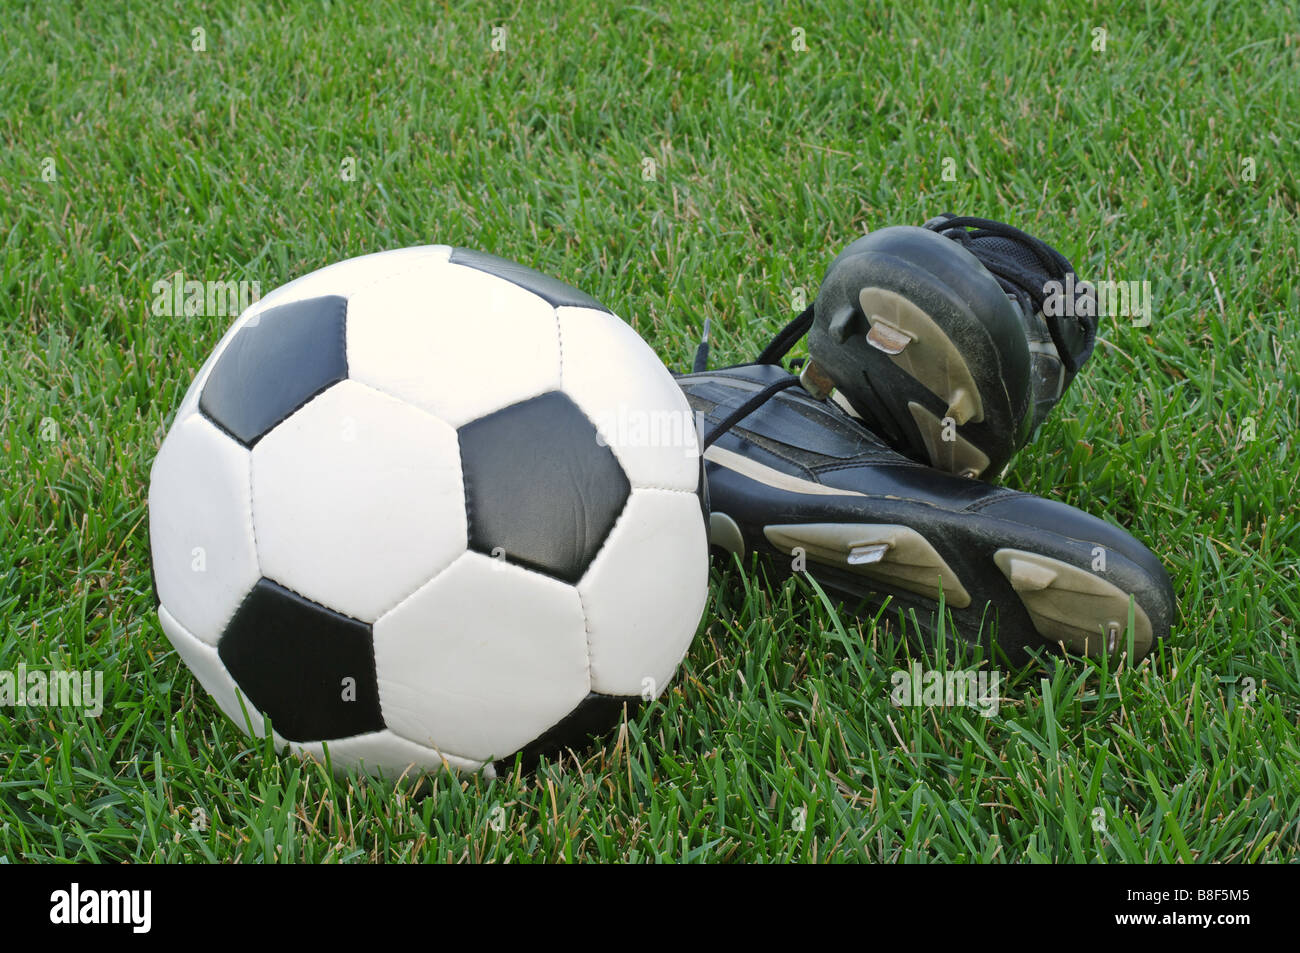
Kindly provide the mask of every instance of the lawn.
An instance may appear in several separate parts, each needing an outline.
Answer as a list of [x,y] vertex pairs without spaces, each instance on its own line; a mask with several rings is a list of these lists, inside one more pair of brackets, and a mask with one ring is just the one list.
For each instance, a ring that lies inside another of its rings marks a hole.
[[[128,861],[1283,861],[1300,859],[1300,529],[1297,525],[1300,311],[1300,30],[1292,3],[1019,3],[1011,10],[937,0],[894,5],[689,2],[661,11],[580,0],[559,4],[290,3],[267,4],[3,4],[0,23],[0,666],[102,671],[104,712],[0,707],[0,859]],[[934,669],[962,663],[902,639],[896,620],[839,611],[805,577],[768,585],[740,566],[717,565],[701,631],[672,686],[607,742],[521,777],[431,777],[395,787],[278,755],[228,722],[171,650],[152,608],[145,505],[150,462],[191,377],[234,316],[156,315],[154,283],[185,279],[258,282],[263,293],[300,274],[353,255],[433,241],[482,248],[538,268],[593,293],[631,323],[672,368],[686,368],[705,318],[712,318],[714,365],[748,359],[814,292],[837,249],[869,228],[921,221],[944,210],[1008,220],[1059,247],[1085,277],[1151,281],[1152,320],[1104,319],[1096,354],[1047,425],[1004,476],[1008,485],[1071,503],[1126,527],[1166,561],[1181,604],[1173,639],[1139,666],[1054,659],[1014,676],[999,711],[891,706],[891,674],[917,660]]]

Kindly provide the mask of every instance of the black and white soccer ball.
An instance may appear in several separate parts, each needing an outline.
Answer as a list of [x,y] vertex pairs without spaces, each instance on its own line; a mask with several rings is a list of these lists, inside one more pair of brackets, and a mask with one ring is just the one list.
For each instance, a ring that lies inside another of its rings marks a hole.
[[704,471],[689,406],[664,365],[631,328],[589,296],[530,269],[487,254],[429,245],[355,258],[314,272],[271,293],[240,317],[196,375],[153,464],[149,501],[152,560],[162,628],[185,662],[230,718],[259,735],[269,715],[276,742],[320,758],[327,743],[333,763],[387,774],[444,768],[492,773],[579,745],[664,689],[693,639],[707,597],[707,553]]

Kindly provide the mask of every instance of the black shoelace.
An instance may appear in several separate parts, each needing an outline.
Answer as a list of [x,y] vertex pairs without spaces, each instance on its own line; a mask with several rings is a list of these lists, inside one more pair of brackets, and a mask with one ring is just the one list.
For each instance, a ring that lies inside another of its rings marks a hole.
[[[752,395],[710,430],[704,437],[701,444],[701,451],[705,450],[725,433],[768,401],[776,394],[799,383],[798,377],[792,376],[768,385]],[[706,317],[703,335],[694,358],[692,368],[693,373],[700,373],[707,370],[710,341],[710,321]],[[787,351],[811,325],[812,311],[811,305],[805,312],[807,323],[803,331],[786,346]],[[767,362],[760,356],[758,363],[779,364],[779,358]]]
[[[925,227],[963,245],[994,275],[1005,292],[1015,298],[1028,314],[1042,313],[1048,293],[1043,276],[1044,271],[1049,279],[1064,283],[1071,266],[1066,259],[1043,242],[1008,224],[977,217],[948,215],[926,222]],[[999,238],[1003,242],[976,242],[987,238]],[[1042,267],[1041,273],[1032,269],[1031,260]],[[1058,341],[1058,349],[1064,351]]]

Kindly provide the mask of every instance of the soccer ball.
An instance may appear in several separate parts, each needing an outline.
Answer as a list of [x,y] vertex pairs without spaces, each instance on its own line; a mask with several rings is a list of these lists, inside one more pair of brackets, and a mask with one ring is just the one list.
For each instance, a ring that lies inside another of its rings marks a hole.
[[494,774],[582,744],[663,690],[693,639],[707,595],[707,512],[702,461],[689,406],[664,365],[630,327],[589,296],[530,269],[485,253],[428,245],[365,256],[324,268],[282,287],[250,307],[226,334],[192,383],[153,464],[149,497],[151,555],[162,630],[226,715],[257,735],[269,715],[276,743],[316,757],[382,774],[443,768]]

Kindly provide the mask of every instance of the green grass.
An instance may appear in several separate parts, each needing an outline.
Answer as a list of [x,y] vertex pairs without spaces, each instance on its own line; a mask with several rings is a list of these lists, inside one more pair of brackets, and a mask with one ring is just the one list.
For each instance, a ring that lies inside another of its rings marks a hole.
[[[0,857],[11,860],[549,860],[1282,861],[1300,857],[1300,668],[1297,523],[1299,376],[1300,37],[1291,3],[1068,4],[1030,0],[1012,12],[936,0],[862,14],[863,5],[688,3],[673,12],[600,4],[291,3],[134,6],[127,16],[97,5],[3,3],[0,37],[0,664],[103,670],[107,708],[98,720],[44,708],[0,708]],[[918,655],[881,621],[833,612],[805,579],[769,586],[737,568],[717,569],[701,632],[672,686],[614,741],[520,779],[432,778],[401,788],[332,774],[248,740],[219,712],[171,650],[151,609],[145,503],[149,464],[182,393],[229,318],[155,318],[150,285],[166,276],[260,281],[263,290],[346,256],[435,240],[492,250],[577,284],[616,308],[674,368],[686,366],[704,317],[714,319],[714,364],[751,358],[846,241],[872,227],[920,221],[945,209],[1008,220],[1054,243],[1088,276],[1152,280],[1157,314],[1148,328],[1108,318],[1096,356],[1005,482],[1080,506],[1128,528],[1166,560],[1181,601],[1174,640],[1136,668],[1057,660],[1018,678],[995,718],[963,708],[892,708],[889,675]],[[492,26],[508,26],[507,51],[490,51]],[[207,52],[191,51],[192,28],[205,28]],[[792,50],[792,28],[806,29],[808,52]],[[1108,28],[1105,52],[1091,49],[1095,26]],[[357,181],[339,177],[344,158],[356,157]]]

